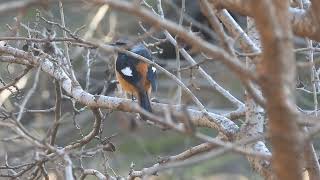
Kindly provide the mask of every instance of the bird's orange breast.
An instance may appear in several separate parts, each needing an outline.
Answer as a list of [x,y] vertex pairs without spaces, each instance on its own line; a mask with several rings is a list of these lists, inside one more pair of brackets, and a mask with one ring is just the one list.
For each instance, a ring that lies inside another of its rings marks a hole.
[[136,68],[137,68],[137,70],[142,76],[141,83],[144,87],[144,90],[148,92],[149,94],[151,91],[151,85],[148,79],[147,80],[148,64],[146,63],[139,63]]
[[137,96],[137,91],[136,87],[135,87],[124,79],[121,74],[116,71],[116,75],[117,79],[119,82],[119,83],[123,90],[130,94],[134,94],[132,95]]
[[125,79],[124,79],[120,73],[116,71],[116,76],[119,82],[119,83],[123,90],[130,94],[132,94],[135,96],[139,95],[138,94],[138,89],[142,90],[142,89],[150,94],[151,90],[151,84],[147,78],[148,66],[148,64],[146,63],[138,63],[136,67],[135,67],[139,74],[141,78],[139,83],[137,85],[143,87],[136,87]]

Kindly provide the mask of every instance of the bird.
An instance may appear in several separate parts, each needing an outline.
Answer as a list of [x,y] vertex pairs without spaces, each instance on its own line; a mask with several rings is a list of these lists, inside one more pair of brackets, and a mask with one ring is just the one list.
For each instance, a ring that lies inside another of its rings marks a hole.
[[[156,69],[154,66],[143,61],[128,55],[124,53],[119,52],[116,61],[115,72],[116,70],[116,77],[122,89],[129,94],[136,97],[140,106],[147,111],[151,113],[153,112],[150,101],[150,95],[152,90],[156,90],[157,86],[156,82],[157,78]],[[152,61],[153,60],[151,51],[145,46],[141,42],[132,47],[129,51],[142,56]]]

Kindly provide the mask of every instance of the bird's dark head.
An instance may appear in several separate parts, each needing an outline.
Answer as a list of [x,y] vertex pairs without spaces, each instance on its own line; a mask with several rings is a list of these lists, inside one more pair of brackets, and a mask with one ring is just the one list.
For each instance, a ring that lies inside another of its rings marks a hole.
[[152,54],[150,50],[145,46],[141,43],[139,43],[137,44],[130,49],[131,52],[135,53],[144,57],[150,60],[152,60]]
[[142,43],[135,44],[132,41],[125,37],[121,38],[120,38],[114,42],[109,45],[120,47],[128,50],[132,52],[142,56],[150,60],[152,59],[152,54],[150,50]]

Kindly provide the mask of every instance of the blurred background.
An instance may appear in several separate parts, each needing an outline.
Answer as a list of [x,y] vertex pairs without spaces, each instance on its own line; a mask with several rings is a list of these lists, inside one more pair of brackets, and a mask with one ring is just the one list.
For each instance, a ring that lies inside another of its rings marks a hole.
[[[75,156],[73,165],[102,170],[106,170],[112,175],[127,175],[133,163],[136,170],[155,164],[160,157],[175,155],[202,142],[169,130],[165,131],[140,121],[135,114],[115,111],[103,110],[105,116],[103,124],[103,132],[100,134],[101,138],[109,138],[111,149],[104,152],[95,153],[89,157],[83,157],[81,161]],[[78,35],[93,41],[102,41],[109,44],[122,37],[134,40],[144,33],[137,18],[130,15],[107,8],[105,15],[92,34],[88,33],[92,20],[101,7],[93,7],[87,4],[74,1],[65,1],[64,5],[66,26],[73,32],[80,28]],[[231,179],[262,179],[250,167],[245,157],[234,153],[227,153],[222,156],[208,160],[200,164],[164,171],[153,179]],[[90,67],[91,71],[90,84],[87,91],[93,94],[103,93],[109,96],[121,96],[114,84],[114,54],[107,54],[94,49],[88,50],[70,46],[71,59],[79,82],[85,89],[87,68],[86,55],[91,57]],[[11,12],[4,16],[0,16],[0,37],[15,36],[28,37],[27,31],[20,23],[42,32],[49,29],[55,32],[57,37],[62,37],[62,31],[36,18],[38,8],[42,16],[52,21],[60,23],[60,17],[58,3],[53,3],[47,7],[31,7],[24,11]],[[71,101],[67,96],[63,99],[62,110],[63,108],[62,124],[59,129],[56,144],[64,146],[79,139],[90,131],[92,127],[93,117],[90,111],[84,110],[81,104],[74,103],[75,110]],[[189,70],[182,71],[182,80],[197,96],[206,106],[209,111],[222,113],[236,109],[231,103],[210,87],[206,81],[194,70]],[[0,129],[0,165],[4,162],[5,154],[9,156],[9,162],[13,164],[23,161],[27,162],[36,155],[30,145],[18,139],[12,140],[12,132],[5,129]],[[239,81],[230,71],[217,61],[209,60],[201,65],[219,84],[240,100],[244,100],[244,91]],[[51,109],[55,103],[54,80],[42,71],[37,89],[26,106],[27,110]],[[38,137],[44,137],[54,120],[54,111],[44,113],[25,113],[22,122],[29,131]],[[14,113],[19,110],[18,105],[32,86],[36,69],[19,82],[19,90],[15,92],[0,93],[0,103]],[[152,95],[157,101],[170,104],[177,104],[177,84],[160,72],[158,78],[158,89]],[[156,48],[150,45],[150,49],[154,52],[155,61],[176,75],[176,59],[175,48],[167,42],[163,42]],[[1,63],[0,70],[0,78],[5,82],[9,82],[23,71],[23,66]],[[206,27],[208,27],[206,18],[202,15],[197,1],[186,1],[186,14]],[[179,8],[181,4],[181,0],[163,1],[165,17],[177,22],[180,15]],[[301,108],[313,110],[313,95],[303,90],[297,90],[298,103]],[[303,66],[299,66],[299,81],[306,89],[311,88],[310,75],[310,68]],[[215,39],[192,24],[185,20],[183,26],[199,33],[201,37],[213,43],[217,43]],[[22,49],[26,41],[9,41],[8,45]],[[189,98],[183,92],[181,103],[196,108]],[[59,169],[54,168],[50,169],[50,162],[48,168],[49,174],[57,179],[61,178],[58,174]],[[199,62],[204,59],[203,55],[194,53],[189,47],[185,46],[192,56]],[[232,14],[242,27],[246,28],[246,18]],[[213,129],[199,128],[198,130],[206,134],[214,136],[217,132]],[[304,53],[297,53],[297,61],[304,63],[308,61]],[[100,142],[98,138],[87,145],[82,150],[96,147]],[[305,47],[304,39],[295,38],[297,47]],[[154,38],[146,38],[145,43],[155,43]],[[190,66],[181,58],[181,68]],[[160,32],[155,34],[156,38],[163,39],[164,35]],[[148,0],[146,1],[156,8],[154,0]],[[58,47],[63,47],[63,43],[57,43]],[[315,148],[318,149],[319,143],[315,143]],[[147,24],[142,23],[144,27],[149,28]],[[236,40],[234,45],[236,49],[238,45]],[[241,124],[242,118],[236,123]],[[103,167],[105,161],[108,167]],[[7,1],[0,0],[1,4]],[[317,65],[320,60],[316,59]]]

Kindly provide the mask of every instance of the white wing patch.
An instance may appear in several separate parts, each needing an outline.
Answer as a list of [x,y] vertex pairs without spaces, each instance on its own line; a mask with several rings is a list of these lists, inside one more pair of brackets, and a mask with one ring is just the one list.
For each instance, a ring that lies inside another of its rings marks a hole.
[[121,70],[121,71],[124,75],[129,76],[133,76],[132,73],[132,71],[130,67],[126,67]]
[[154,67],[152,67],[153,74],[154,73],[156,72],[156,68]]

